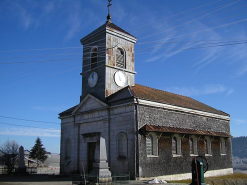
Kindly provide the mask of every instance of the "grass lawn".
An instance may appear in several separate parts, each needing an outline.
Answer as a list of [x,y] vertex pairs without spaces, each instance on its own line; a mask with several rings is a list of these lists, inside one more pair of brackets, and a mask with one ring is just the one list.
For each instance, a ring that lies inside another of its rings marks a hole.
[[[246,185],[247,183],[247,174],[239,173],[234,173],[230,175],[229,175],[214,177],[209,177],[205,178],[205,183],[211,185],[224,185],[241,184]],[[185,183],[189,184],[191,183],[191,179],[187,180],[173,181],[168,181],[171,183]]]

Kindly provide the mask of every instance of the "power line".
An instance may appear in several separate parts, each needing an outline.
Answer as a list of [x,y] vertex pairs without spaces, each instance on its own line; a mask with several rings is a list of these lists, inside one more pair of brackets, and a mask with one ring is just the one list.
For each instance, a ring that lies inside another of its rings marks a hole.
[[[205,42],[210,41],[230,41],[228,42],[233,41],[246,40],[247,38],[233,38],[234,40],[223,39],[219,39],[205,40],[195,40],[179,41],[171,41],[161,42],[157,42],[157,40],[155,41],[148,42],[138,43],[135,45],[142,45],[154,43],[157,44],[173,43],[183,43],[198,42],[202,42],[207,41]],[[163,40],[165,39],[160,39]]]
[[50,50],[59,50],[66,49],[70,49],[83,48],[81,47],[66,47],[62,48],[49,48],[37,49],[33,49],[19,50],[12,50],[0,51],[1,53],[6,52],[18,52],[31,51],[35,51]]
[[[72,47],[56,48],[48,48],[34,49],[18,50],[12,50],[0,51],[0,53],[15,52],[20,52],[31,51],[35,51],[50,50],[55,50],[70,49],[76,49],[81,48],[82,50],[82,46],[78,47]],[[92,46],[88,46],[93,43],[98,42],[105,39],[105,38],[102,39],[100,39],[87,44],[83,45],[83,47],[90,47]]]
[[[212,45],[219,44],[223,43],[230,44],[234,45],[236,43],[237,44],[240,42],[238,41],[234,41],[232,42],[223,42],[209,43],[197,44],[197,46],[206,45],[210,45],[211,44]],[[154,48],[154,46],[150,47],[142,48],[135,50],[137,51],[149,49]],[[245,40],[242,42],[246,41],[247,43],[247,40]]]
[[36,127],[21,125],[8,123],[0,122],[0,124],[10,125],[15,126],[23,127],[32,128],[40,129],[51,130],[56,130],[57,131],[61,129],[44,128]]
[[211,3],[196,7],[197,8],[193,8],[179,13],[174,15],[163,18],[150,23],[144,24],[140,26],[135,28],[136,29],[129,30],[131,31],[147,25],[149,25],[153,23],[159,22],[159,21],[173,17],[177,15],[178,15],[189,12],[193,10],[201,8],[207,6],[211,4],[213,4],[222,0],[218,0],[216,1]]
[[[220,7],[224,7],[222,5],[220,6],[209,9],[205,11],[190,15],[186,17],[179,18],[174,21],[176,21],[190,17],[195,16],[195,15],[203,13],[211,10],[216,9]],[[215,15],[224,13],[238,9],[244,8],[247,6],[241,6],[243,5],[239,6],[239,7],[228,10],[221,12],[215,13],[217,14]],[[150,28],[144,29],[143,29],[137,33],[143,32],[147,30],[154,29],[152,28],[148,27]],[[208,16],[213,16],[211,15],[210,15]],[[221,20],[223,20],[222,18]],[[212,22],[214,22],[213,20]]]
[[39,57],[46,57],[61,56],[74,55],[83,54],[81,53],[70,53],[68,54],[63,54],[49,55],[45,55],[31,56],[22,56],[10,57],[6,57],[0,58],[1,59],[9,59],[20,58],[24,58]]
[[16,118],[12,117],[2,116],[0,114],[0,117],[10,119],[20,120],[24,121],[37,122],[44,123],[48,123],[59,124],[61,123],[53,122],[49,122],[36,120],[32,120],[20,118]]
[[[202,32],[203,32],[217,28],[219,28],[227,26],[238,23],[242,22],[247,21],[247,19],[243,19],[238,21],[228,23],[226,24],[221,25],[213,27],[198,31],[186,34],[173,37],[169,37],[165,39],[154,40],[157,41],[171,39],[183,37],[195,34]],[[153,42],[155,41],[150,41]]]
[[161,51],[147,52],[136,53],[136,54],[151,53],[161,52],[172,51],[179,51],[183,50],[198,49],[209,48],[213,47],[217,47],[226,46],[233,45],[246,44],[247,42],[247,41],[245,42],[239,43],[229,44],[217,45],[209,46],[201,47],[189,48],[185,48],[173,50],[165,50]]
[[30,61],[15,62],[8,62],[0,63],[1,64],[14,64],[29,63],[36,63],[45,62],[58,61],[62,61],[71,60],[82,59],[80,58],[69,58],[67,59],[59,59],[45,60]]
[[232,5],[242,0],[238,0],[232,3],[230,3],[223,7],[209,13],[200,17],[187,22],[176,26],[162,31],[157,33],[152,34],[141,38],[139,38],[139,40],[153,36],[163,33],[166,31],[168,31],[179,27],[183,25],[185,25],[198,20],[207,16],[222,9]]

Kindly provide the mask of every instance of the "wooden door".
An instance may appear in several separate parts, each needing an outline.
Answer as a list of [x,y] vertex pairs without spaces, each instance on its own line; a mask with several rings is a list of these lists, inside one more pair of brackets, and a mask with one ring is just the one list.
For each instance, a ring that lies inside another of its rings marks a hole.
[[96,142],[92,142],[88,143],[88,173],[90,173],[93,169],[94,158],[95,154]]

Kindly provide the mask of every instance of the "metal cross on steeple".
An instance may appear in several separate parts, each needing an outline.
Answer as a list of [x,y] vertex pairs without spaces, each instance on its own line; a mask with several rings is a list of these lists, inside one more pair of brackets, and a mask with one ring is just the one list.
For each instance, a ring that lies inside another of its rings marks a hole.
[[107,22],[111,22],[110,8],[110,7],[112,4],[110,2],[113,0],[108,0],[109,4],[108,4],[107,8],[108,6],[108,11]]

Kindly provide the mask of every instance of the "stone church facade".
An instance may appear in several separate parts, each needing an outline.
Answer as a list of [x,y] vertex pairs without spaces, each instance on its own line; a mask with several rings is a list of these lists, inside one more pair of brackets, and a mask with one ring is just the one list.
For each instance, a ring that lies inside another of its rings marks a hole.
[[93,168],[95,149],[100,137],[105,138],[108,165],[111,172],[130,173],[132,179],[138,178],[164,176],[167,180],[189,178],[191,177],[191,162],[194,157],[200,155],[207,159],[209,166],[208,172],[204,175],[209,176],[233,173],[230,128],[230,115],[187,97],[140,85],[135,83],[134,52],[134,45],[137,39],[132,35],[117,26],[109,20],[104,24],[80,40],[83,46],[82,91],[79,104],[59,114],[61,121],[61,150],[60,167],[61,173],[69,173],[76,171],[90,173]]

